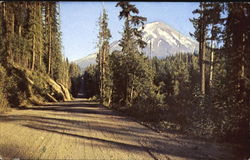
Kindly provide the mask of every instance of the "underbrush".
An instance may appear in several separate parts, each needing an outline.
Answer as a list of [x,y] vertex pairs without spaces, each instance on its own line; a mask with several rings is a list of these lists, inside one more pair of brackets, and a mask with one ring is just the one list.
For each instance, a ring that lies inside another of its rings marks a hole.
[[169,103],[156,103],[160,101],[139,101],[131,106],[127,106],[113,105],[112,108],[129,116],[133,117],[142,123],[157,131],[168,131],[181,132],[187,135],[194,137],[220,142],[226,142],[237,143],[245,145],[249,144],[246,139],[249,139],[249,135],[250,131],[245,129],[249,129],[249,123],[240,122],[239,116],[234,118],[228,116],[230,114],[224,111],[226,110],[213,105],[209,97],[195,96],[189,95],[191,96],[181,96],[169,97],[165,100]]

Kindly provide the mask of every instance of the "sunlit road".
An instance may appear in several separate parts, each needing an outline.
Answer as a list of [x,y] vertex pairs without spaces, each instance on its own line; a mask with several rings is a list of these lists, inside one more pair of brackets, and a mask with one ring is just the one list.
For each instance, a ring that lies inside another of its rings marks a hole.
[[51,159],[129,159],[127,160],[136,159],[174,159],[234,159],[231,155],[227,153],[220,147],[215,145],[197,141],[195,142],[191,139],[182,138],[176,134],[160,134],[151,130],[128,118],[120,115],[106,108],[102,107],[97,103],[79,99],[71,102],[55,103],[49,105],[36,107],[31,109],[19,110],[14,110],[6,114],[0,115],[0,157],[4,158]]

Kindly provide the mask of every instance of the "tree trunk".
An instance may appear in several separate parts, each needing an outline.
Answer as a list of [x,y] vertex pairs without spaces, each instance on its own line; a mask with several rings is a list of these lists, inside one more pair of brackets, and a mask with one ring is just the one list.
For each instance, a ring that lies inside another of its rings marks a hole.
[[35,35],[33,35],[33,41],[32,54],[32,61],[31,70],[33,71],[34,70],[35,62],[36,53],[35,52]]
[[106,54],[106,43],[104,43],[103,55],[102,53],[103,56],[102,61],[103,59],[102,66],[102,98],[104,98],[105,93],[104,93],[106,88],[105,87],[105,82],[104,84],[105,78],[105,72],[106,62],[105,58]]
[[205,94],[205,49],[206,45],[204,40],[203,39],[202,48],[201,63],[201,92],[204,96]]
[[[201,25],[200,32],[200,40],[199,44],[200,46],[199,51],[200,67],[200,78],[201,88],[200,88],[202,96],[203,95],[205,95],[205,49],[206,45],[205,34],[205,24],[204,15],[202,12],[201,17],[201,22],[200,27]],[[202,4],[201,9],[203,12],[203,6]]]
[[133,73],[132,80],[131,85],[132,83],[132,85],[129,97],[130,99],[130,101],[129,101],[131,105],[133,103],[134,93],[134,82],[135,76]]
[[241,62],[240,78],[240,83],[241,95],[242,93],[241,98],[243,103],[245,104],[247,103],[246,100],[247,99],[246,96],[247,95],[246,92],[246,83],[245,78],[246,80],[245,74],[246,62],[245,58],[247,54],[250,54],[246,52],[246,35],[247,34],[243,33],[242,38],[242,53],[241,60],[242,64]]
[[22,35],[22,25],[19,25],[18,28],[18,34],[20,38]]
[[213,67],[214,63],[213,65],[214,57],[213,42],[211,42],[211,48],[210,63],[210,71],[209,80],[209,84],[210,88],[212,88],[213,82]]
[[48,57],[48,73],[50,76],[51,70],[51,50],[52,44],[51,46],[52,41],[52,37],[51,33],[52,35],[51,31],[52,33],[51,24],[51,11],[50,4],[48,4],[48,19],[49,33],[49,42]]
[[103,51],[103,44],[101,44],[101,46],[99,54],[99,72],[100,76],[99,74],[100,78],[99,76],[100,83],[99,81],[100,85],[99,83],[100,87],[100,93],[101,103],[103,100],[103,87],[102,72],[102,59],[103,55],[102,57]]
[[10,38],[9,36],[10,40],[9,38],[9,44],[8,49],[9,47],[8,51],[9,53],[9,57],[12,63],[14,61],[13,52],[11,45],[12,42],[10,41],[13,41],[14,37],[15,29],[14,31],[15,26],[15,22],[14,24],[15,20],[14,9],[12,9],[11,17],[10,26],[10,36],[9,34]]
[[[35,51],[36,47],[36,34],[35,36],[36,28],[36,24],[33,24],[32,28],[33,26],[33,33],[32,48],[32,61],[31,70],[33,71],[35,67],[36,53]],[[33,20],[35,21],[36,16],[35,12],[36,14],[36,8],[37,10],[36,5],[36,3],[34,3],[34,8],[32,8],[33,10],[33,14],[32,12],[34,19]]]
[[111,103],[113,90],[111,87],[109,90],[108,101],[107,105],[109,106]]
[[37,11],[37,16],[39,23],[38,28],[39,26],[39,34],[37,38],[38,49],[37,51],[39,55],[39,66],[41,69],[42,63],[42,49],[43,45],[42,32],[42,12],[41,3],[43,2],[37,2],[37,9],[38,13]]
[[3,10],[2,8],[3,12],[3,22],[2,23],[3,33],[6,33],[6,2],[2,2],[2,4]]
[[[6,53],[8,53],[8,44],[7,39],[8,41],[7,30],[7,24],[6,20],[7,22],[6,13],[6,2],[2,2],[3,11],[3,15],[2,19],[3,17],[2,27],[3,31],[1,32],[3,32],[3,36],[5,47]],[[3,61],[6,61],[6,63],[8,59],[7,56],[9,55],[5,55],[4,57],[3,55]]]
[[11,16],[11,35],[14,36],[15,30],[15,18],[14,11],[13,9]]
[[132,85],[130,96],[130,104],[132,104],[133,99],[133,95],[134,89],[133,82]]

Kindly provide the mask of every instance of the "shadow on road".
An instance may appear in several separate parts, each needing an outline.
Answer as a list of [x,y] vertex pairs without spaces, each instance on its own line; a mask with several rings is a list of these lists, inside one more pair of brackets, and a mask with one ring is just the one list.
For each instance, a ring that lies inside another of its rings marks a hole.
[[99,103],[94,101],[81,100],[79,101],[72,101],[61,103],[56,103],[43,105],[39,106],[35,106],[31,108],[27,108],[27,110],[35,110],[48,111],[65,112],[77,113],[90,114],[96,114],[113,115],[112,111],[109,110],[102,107],[101,106]]
[[[102,147],[112,147],[112,149],[118,148],[125,151],[146,152],[154,159],[158,159],[153,154],[171,155],[195,160],[207,158],[210,159],[208,154],[215,154],[212,151],[217,149],[216,153],[222,160],[224,157],[219,155],[221,149],[211,144],[205,143],[188,139],[169,138],[161,136],[157,133],[152,131],[145,127],[140,125],[125,117],[121,116],[106,108],[100,107],[98,103],[83,100],[81,101],[74,101],[61,103],[57,103],[31,108],[26,110],[37,111],[35,115],[0,115],[0,122],[12,122],[30,129],[68,136],[87,140],[95,142]],[[108,136],[103,138],[86,135],[87,132],[97,132]],[[204,150],[204,148],[209,148],[210,150]],[[42,112],[44,111],[51,111],[49,112]],[[109,137],[113,135],[115,137]]]

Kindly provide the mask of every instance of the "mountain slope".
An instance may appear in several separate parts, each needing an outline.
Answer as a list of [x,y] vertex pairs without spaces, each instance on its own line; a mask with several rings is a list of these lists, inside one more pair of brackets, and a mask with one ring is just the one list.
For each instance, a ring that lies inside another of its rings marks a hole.
[[146,55],[150,56],[150,42],[151,44],[151,56],[153,57],[155,56],[159,58],[163,58],[167,56],[172,55],[178,52],[189,52],[193,53],[196,50],[198,50],[198,43],[190,38],[184,35],[162,22],[154,22],[146,25],[145,26],[143,33],[143,38],[147,43],[148,44],[144,51]]
[[91,53],[93,54],[89,54],[88,56],[82,58],[75,61],[74,62],[82,69],[86,68],[88,66],[91,64],[95,64],[96,62],[96,58],[97,54],[95,53]]
[[[162,22],[152,22],[154,23],[149,23],[145,25],[143,32],[143,39],[148,45],[143,50],[146,56],[153,57],[155,56],[159,58],[163,58],[170,55],[173,55],[179,52],[188,52],[193,53],[193,52],[198,50],[198,43],[194,40],[184,35]],[[89,65],[91,64],[95,64],[96,53],[94,53],[76,61],[74,62],[76,63],[83,69]],[[121,50],[121,47],[118,45],[119,41],[115,41],[111,43],[111,53],[115,50]]]

